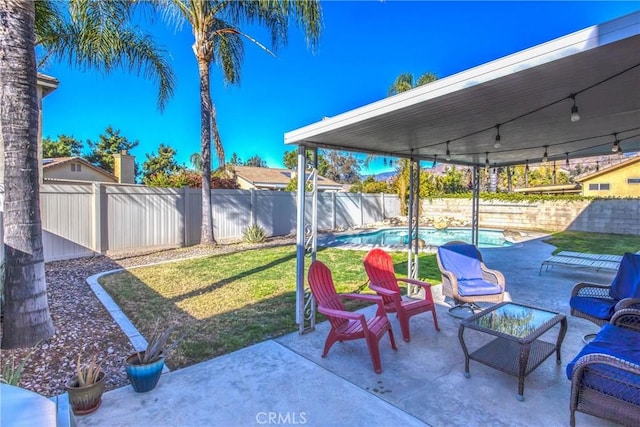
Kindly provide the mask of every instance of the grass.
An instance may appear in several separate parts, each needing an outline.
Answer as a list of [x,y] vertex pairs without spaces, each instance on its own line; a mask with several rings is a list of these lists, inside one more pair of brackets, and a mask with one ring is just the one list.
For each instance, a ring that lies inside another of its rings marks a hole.
[[[135,269],[101,278],[100,282],[145,337],[152,332],[157,317],[168,323],[175,324],[180,333],[187,332],[186,338],[167,360],[170,368],[182,367],[242,348],[261,341],[295,331],[295,282],[296,260],[295,245],[251,250]],[[334,249],[325,249],[318,252],[317,258],[330,266],[338,292],[368,292],[362,260],[366,252]],[[440,275],[434,255],[420,255],[418,278],[435,284],[440,282]],[[407,276],[407,253],[392,253],[398,275]]]
[[561,251],[572,251],[590,253],[605,254],[622,255],[626,252],[634,253],[640,250],[640,237],[629,235],[610,234],[602,233],[593,233],[570,231],[565,231],[555,234],[545,242],[557,247],[553,254],[557,254]]

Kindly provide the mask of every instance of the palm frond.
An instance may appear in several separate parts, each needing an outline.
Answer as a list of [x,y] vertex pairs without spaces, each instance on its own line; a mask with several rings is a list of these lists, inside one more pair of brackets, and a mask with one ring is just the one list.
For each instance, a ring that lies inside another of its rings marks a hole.
[[47,0],[38,9],[42,15],[35,19],[44,21],[36,30],[36,40],[45,52],[45,59],[50,57],[84,69],[96,69],[107,73],[118,67],[127,68],[146,78],[155,80],[159,86],[158,99],[158,107],[162,110],[173,93],[175,82],[175,78],[166,58],[167,51],[156,45],[150,36],[146,35],[136,26],[130,24],[135,5],[130,0],[112,0],[108,1],[90,0],[72,0],[68,3],[69,9],[68,17]]

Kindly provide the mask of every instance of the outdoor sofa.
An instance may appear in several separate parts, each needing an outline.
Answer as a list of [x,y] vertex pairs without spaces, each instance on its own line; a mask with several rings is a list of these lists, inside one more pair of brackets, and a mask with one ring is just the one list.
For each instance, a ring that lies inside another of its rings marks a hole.
[[585,346],[567,367],[567,377],[571,380],[570,417],[571,427],[575,426],[575,412],[577,411],[626,425],[637,425],[640,418],[640,309],[624,309],[615,313],[609,323],[605,324],[593,340]]

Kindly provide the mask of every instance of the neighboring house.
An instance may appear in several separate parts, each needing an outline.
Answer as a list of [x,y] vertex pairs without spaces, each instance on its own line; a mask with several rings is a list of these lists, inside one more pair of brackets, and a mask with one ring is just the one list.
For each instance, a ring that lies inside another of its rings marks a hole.
[[[296,177],[296,172],[288,169],[263,168],[259,167],[239,166],[233,166],[238,184],[241,189],[281,190],[284,190],[292,179]],[[318,191],[343,191],[343,185],[320,176],[318,178]]]
[[640,197],[640,155],[635,155],[609,167],[603,168],[598,171],[575,178],[575,181],[581,183],[583,191],[582,194],[586,196]]
[[130,156],[124,153],[114,155],[115,162],[114,167],[114,174],[93,165],[85,159],[78,157],[69,157],[51,158],[43,159],[43,179],[45,183],[65,183],[88,182],[98,182],[131,184],[135,184],[134,167],[134,156]]

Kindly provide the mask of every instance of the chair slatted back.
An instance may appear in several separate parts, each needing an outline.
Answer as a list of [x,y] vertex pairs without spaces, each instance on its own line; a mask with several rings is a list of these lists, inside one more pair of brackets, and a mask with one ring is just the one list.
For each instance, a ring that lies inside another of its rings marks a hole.
[[[308,281],[313,295],[319,306],[331,309],[346,311],[345,307],[335,288],[331,272],[327,266],[321,262],[316,260],[310,266],[308,274]],[[336,328],[346,320],[330,317],[329,319],[332,325]]]
[[[365,270],[371,284],[386,288],[395,292],[401,292],[396,278],[393,261],[390,255],[382,249],[375,248],[366,255],[363,262],[364,264]],[[393,298],[388,296],[382,296],[385,304],[393,302]]]

